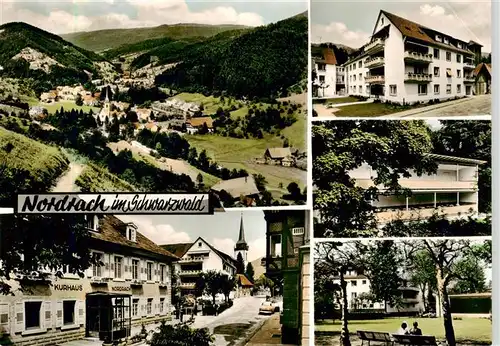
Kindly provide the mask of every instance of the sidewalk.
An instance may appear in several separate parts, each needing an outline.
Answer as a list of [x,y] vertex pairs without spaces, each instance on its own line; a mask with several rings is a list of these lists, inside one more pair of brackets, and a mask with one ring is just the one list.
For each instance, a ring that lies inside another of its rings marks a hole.
[[280,317],[279,313],[275,313],[273,316],[266,320],[261,328],[255,334],[245,346],[269,346],[273,345],[292,346],[294,345],[287,345],[281,343],[281,332]]
[[398,118],[411,116],[429,112],[430,111],[455,105],[465,102],[469,101],[471,99],[468,97],[456,100],[448,101],[437,104],[408,110],[380,117],[383,118]]

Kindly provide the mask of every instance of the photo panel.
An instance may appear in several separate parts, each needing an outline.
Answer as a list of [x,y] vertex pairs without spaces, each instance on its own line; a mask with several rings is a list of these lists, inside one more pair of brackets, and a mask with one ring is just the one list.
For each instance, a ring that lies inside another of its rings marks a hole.
[[492,48],[491,1],[482,1],[478,3],[464,2],[431,3],[424,1],[384,1],[380,2],[358,1],[333,1],[311,0],[311,29],[310,33],[312,69],[312,96],[313,118],[339,118],[380,117],[384,118],[480,116],[491,115],[491,81],[492,75],[491,56]]
[[225,208],[305,205],[307,201],[307,145],[308,1],[239,3],[167,1],[83,2],[54,1],[44,4],[20,0],[0,3],[0,152],[2,196],[20,192],[211,192]]
[[477,345],[492,345],[492,237],[471,238],[433,238],[386,240],[376,239],[316,242],[314,248],[314,299],[315,345],[361,345],[368,342],[422,345],[458,344]]
[[375,237],[387,238],[408,237],[456,237],[491,236],[491,122],[474,120],[363,120],[321,121],[313,122],[312,131],[314,238],[352,238]]

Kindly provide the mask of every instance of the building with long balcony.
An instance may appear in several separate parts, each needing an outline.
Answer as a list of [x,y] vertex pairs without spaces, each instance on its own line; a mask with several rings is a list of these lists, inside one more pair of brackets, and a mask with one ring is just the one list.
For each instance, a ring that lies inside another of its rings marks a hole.
[[49,271],[43,271],[43,276],[35,275],[28,277],[13,277],[10,283],[14,295],[0,296],[0,328],[2,338],[16,345],[50,345],[88,337],[108,341],[112,341],[130,337],[131,326],[153,323],[171,318],[171,282],[170,275],[172,263],[178,259],[175,255],[163,249],[139,232],[137,226],[132,223],[125,223],[113,216],[87,216],[86,223],[91,235],[89,242],[90,251],[98,257],[100,264],[91,266],[85,270],[83,277],[72,273],[71,268],[65,267],[61,279]]
[[343,95],[345,92],[345,68],[339,65],[333,49],[329,47],[317,46],[313,45],[311,49],[313,62],[316,73],[316,80],[312,81],[316,85],[317,95],[312,95],[315,97],[324,98],[333,97],[337,95]]
[[276,283],[282,283],[282,291],[277,293],[283,295],[283,309],[280,316],[281,330],[281,343],[286,344],[310,345],[309,334],[311,327],[309,323],[310,299],[310,250],[309,246],[310,234],[309,228],[310,220],[309,212],[305,210],[264,210],[266,225],[266,257],[262,259],[261,263],[266,269],[265,275]]
[[467,96],[473,94],[475,79],[473,74],[476,56],[481,50],[481,45],[472,41],[466,42],[443,33],[381,10],[375,25],[370,41],[353,54],[344,65],[346,72],[346,90],[349,95],[354,95],[377,98],[381,100],[401,104],[408,104],[433,102]]
[[[478,184],[478,178],[479,166],[487,162],[481,160],[433,154],[426,155],[437,163],[437,171],[433,174],[424,174],[420,176],[410,170],[410,177],[401,177],[398,181],[401,187],[411,191],[411,196],[389,194],[383,185],[377,187],[380,193],[377,200],[372,202],[380,225],[384,224],[397,219],[403,220],[427,218],[436,213],[445,215],[450,218],[456,218],[465,215],[474,215],[478,213],[478,201],[479,197]],[[350,176],[356,181],[356,185],[365,189],[374,186],[373,180],[378,175],[369,165],[364,164],[350,172]]]

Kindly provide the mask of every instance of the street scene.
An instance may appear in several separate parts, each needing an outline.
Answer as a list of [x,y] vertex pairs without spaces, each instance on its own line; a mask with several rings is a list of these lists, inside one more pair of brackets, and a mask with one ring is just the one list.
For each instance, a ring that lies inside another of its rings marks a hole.
[[[24,345],[47,344],[65,346],[101,346],[135,344],[163,345],[165,338],[175,343],[189,340],[196,345],[217,346],[254,344],[297,345],[307,344],[309,337],[309,274],[309,213],[304,210],[250,210],[246,212],[226,212],[194,217],[158,215],[74,215],[70,217],[3,215],[0,220],[2,244],[18,250],[2,255],[0,309],[3,317],[0,329],[0,342]],[[38,235],[40,227],[52,230]]]
[[372,239],[365,241],[333,242],[320,242],[316,244],[314,258],[315,282],[315,345],[362,345],[368,342],[415,345],[490,345],[492,341],[492,311],[491,288],[492,282],[491,259],[491,240],[460,239],[389,240]]
[[[433,6],[423,1],[407,3],[387,3],[381,8],[375,4],[356,2],[341,5],[337,3],[312,0],[311,5],[311,33],[313,117],[398,117],[415,116],[420,118],[442,116],[482,116],[491,115],[491,21],[488,10],[490,3],[479,9],[470,4],[458,3],[444,7],[440,5]],[[475,13],[482,19],[480,24],[471,18],[470,13]]]

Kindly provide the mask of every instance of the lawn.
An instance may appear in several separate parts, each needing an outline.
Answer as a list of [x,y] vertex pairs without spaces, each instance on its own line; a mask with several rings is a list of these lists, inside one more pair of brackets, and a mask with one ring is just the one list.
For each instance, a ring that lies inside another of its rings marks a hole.
[[62,102],[57,102],[49,104],[42,103],[38,102],[33,102],[29,105],[32,106],[40,106],[46,109],[50,115],[54,113],[62,107],[66,110],[69,110],[74,109],[78,111],[81,109],[85,112],[89,112],[91,109],[94,113],[94,114],[99,112],[101,108],[86,106],[87,105],[77,106],[74,102],[68,101],[60,101]]
[[334,116],[339,117],[352,117],[369,116],[371,117],[387,115],[403,111],[408,108],[404,108],[397,106],[390,105],[383,103],[365,103],[358,105],[352,105],[339,107],[337,111],[334,112]]
[[[492,336],[492,324],[488,319],[478,318],[465,318],[453,321],[454,328],[457,342],[464,343],[491,344]],[[415,319],[411,318],[388,318],[377,320],[367,320],[349,321],[349,328],[350,334],[355,335],[357,330],[375,331],[395,333],[403,321],[407,321],[411,325]],[[424,335],[435,335],[437,339],[444,340],[444,329],[442,319],[418,318],[416,319]],[[336,320],[333,325],[330,320],[325,323],[320,322],[316,322],[315,331],[336,335],[341,329],[341,322]]]
[[291,168],[276,166],[259,165],[254,163],[255,158],[263,156],[265,151],[268,147],[282,147],[283,140],[278,137],[270,135],[266,135],[263,139],[240,139],[229,137],[225,137],[214,135],[185,135],[186,140],[193,146],[197,148],[198,152],[205,149],[210,157],[219,164],[229,169],[245,169],[251,174],[258,173],[263,174],[268,182],[267,189],[272,193],[274,198],[281,198],[283,194],[287,192],[286,188],[290,182],[297,182],[302,189],[306,183],[306,172],[295,168]]
[[119,178],[115,175],[111,173],[106,169],[90,162],[85,168],[77,179],[75,183],[83,192],[134,192],[139,190],[127,182]]
[[360,102],[360,99],[359,99],[355,97],[347,96],[348,97],[343,97],[324,99],[313,99],[313,104],[338,104],[356,102]]
[[[289,140],[289,145],[292,147],[298,148],[303,151],[307,151],[307,113],[300,113],[301,114],[296,114],[297,120],[292,126],[287,127],[280,132]],[[304,111],[305,112],[305,108],[302,108]]]

